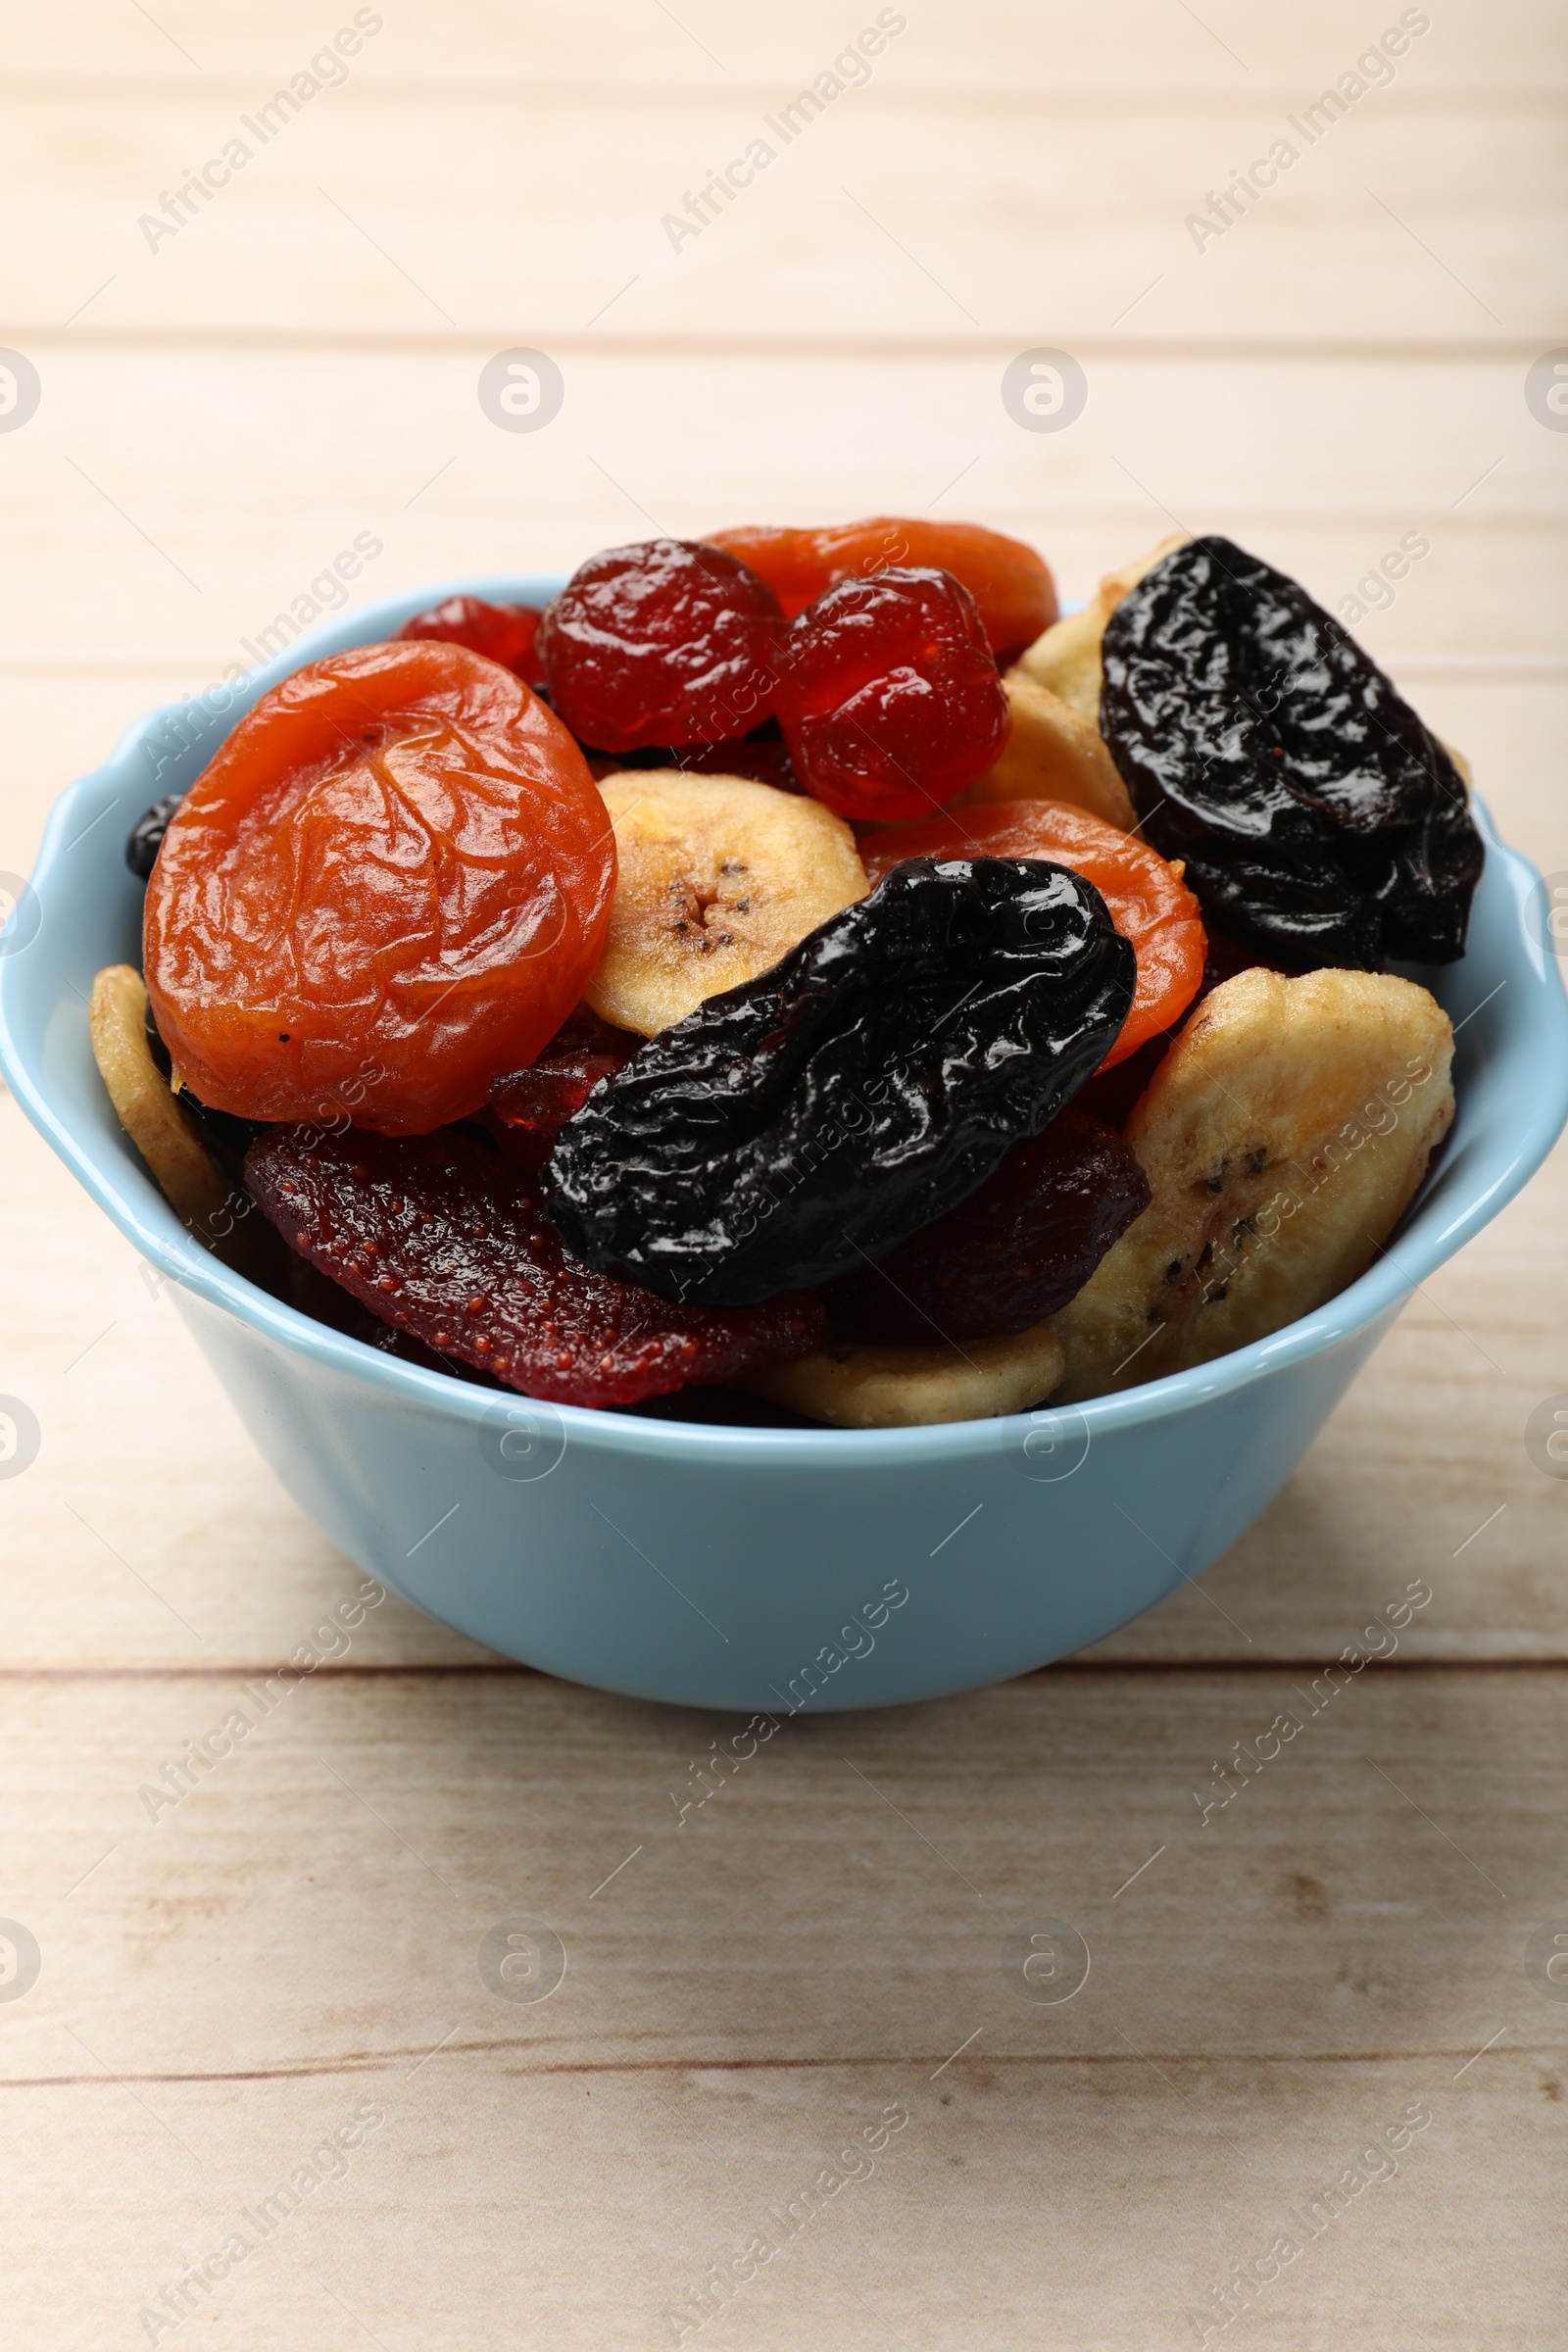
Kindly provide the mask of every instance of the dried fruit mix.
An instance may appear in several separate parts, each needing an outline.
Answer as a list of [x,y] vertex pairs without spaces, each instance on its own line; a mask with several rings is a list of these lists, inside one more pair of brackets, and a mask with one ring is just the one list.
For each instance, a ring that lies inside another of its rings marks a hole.
[[[1059,620],[1051,573],[1031,549],[983,528],[883,517],[819,531],[749,528],[605,550],[543,612],[458,594],[403,622],[396,639],[310,663],[258,701],[194,785],[137,820],[126,860],[146,880],[147,1031],[134,970],[99,975],[93,1044],[125,1124],[198,1238],[274,1286],[312,1311],[394,1353],[562,1403],[618,1410],[714,1383],[843,1427],[906,1426],[1091,1395],[1246,1344],[1330,1296],[1387,1240],[1452,1116],[1449,1024],[1426,990],[1380,974],[1388,958],[1457,956],[1482,855],[1460,769],[1371,662],[1296,583],[1223,539],[1175,540],[1107,578],[1086,612]],[[234,1193],[263,1212],[231,1249]]]

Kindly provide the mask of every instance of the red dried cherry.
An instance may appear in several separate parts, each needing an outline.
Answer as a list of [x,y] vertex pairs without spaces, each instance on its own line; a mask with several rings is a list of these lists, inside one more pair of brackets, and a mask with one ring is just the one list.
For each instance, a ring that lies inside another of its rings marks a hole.
[[791,620],[828,587],[847,577],[871,575],[894,565],[923,565],[947,570],[973,595],[991,647],[998,656],[1020,652],[1057,619],[1057,601],[1052,572],[1034,549],[1006,535],[970,523],[940,523],[922,519],[881,516],[819,529],[744,526],[715,533],[710,542],[739,558],[771,584]]
[[571,1255],[540,1215],[536,1197],[487,1145],[463,1131],[397,1140],[357,1132],[328,1139],[288,1127],[260,1136],[246,1154],[246,1180],[255,1200],[292,1247],[392,1327],[530,1396],[578,1406],[620,1406],[695,1384],[728,1381],[753,1369],[808,1353],[822,1338],[826,1315],[819,1294],[808,1292],[742,1311],[680,1305],[588,1267]]
[[455,643],[510,668],[537,691],[546,681],[534,645],[542,612],[526,606],[497,606],[472,596],[458,595],[413,616],[395,633],[397,641],[427,640]]
[[419,1133],[481,1108],[495,1076],[529,1062],[578,1001],[601,953],[616,873],[613,832],[580,751],[561,721],[512,672],[452,643],[405,642],[360,648],[304,667],[265,696],[236,726],[172,817],[147,889],[143,959],[155,1019],[174,1062],[198,1099],[215,1108],[261,1120],[353,1119],[385,1133]]
[[772,712],[775,665],[784,631],[783,613],[771,587],[738,559],[707,544],[660,538],[605,551],[582,565],[545,612],[537,641],[555,707],[581,742],[612,754],[651,745],[696,745],[746,733]]
[[897,820],[933,812],[991,768],[1008,739],[1009,708],[971,595],[957,580],[938,568],[900,566],[832,586],[791,623],[779,674],[776,704],[793,765],[810,794],[847,818]]
[[578,1007],[530,1066],[497,1078],[491,1090],[488,1121],[510,1162],[528,1173],[542,1170],[561,1128],[583,1104],[599,1081],[623,1066],[643,1041],[605,1022],[588,1007]]

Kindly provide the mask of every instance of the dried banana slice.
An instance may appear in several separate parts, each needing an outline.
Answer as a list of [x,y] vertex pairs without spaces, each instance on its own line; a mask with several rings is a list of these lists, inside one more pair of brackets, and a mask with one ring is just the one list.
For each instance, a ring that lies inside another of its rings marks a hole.
[[850,826],[816,802],[747,779],[664,770],[631,770],[609,776],[599,786],[614,827],[619,866],[605,953],[585,994],[591,1009],[617,1027],[650,1037],[674,1024],[705,1000],[763,973],[827,917],[866,895],[867,882]]
[[1058,697],[1098,733],[1101,690],[1101,644],[1111,611],[1153,565],[1189,540],[1190,533],[1178,532],[1167,537],[1148,554],[1103,576],[1095,597],[1078,612],[1065,616],[1041,635],[1022,655],[1009,676],[1021,674]]
[[1043,798],[1066,801],[1128,832],[1137,821],[1130,796],[1092,716],[1087,719],[1065,700],[1015,667],[1004,681],[1012,714],[1012,731],[1000,761],[957,799],[956,806]]
[[1364,1272],[1405,1209],[1453,1115],[1451,1024],[1428,991],[1398,977],[1326,968],[1291,979],[1255,966],[1223,983],[1201,1004],[1135,1107],[1126,1132],[1152,1188],[1152,1204],[1107,1253],[1082,1292],[1051,1321],[1068,1353],[1059,1400],[1079,1400],[1200,1363],[1268,1335],[1319,1306]]
[[1043,1323],[1023,1332],[971,1341],[963,1347],[913,1348],[854,1340],[832,1340],[812,1355],[755,1374],[743,1384],[751,1392],[817,1420],[846,1429],[919,1426],[1007,1415],[1042,1404],[1060,1381],[1066,1357],[1050,1324]]
[[124,964],[103,968],[95,977],[89,1005],[89,1031],[95,1060],[119,1118],[164,1194],[187,1227],[211,1247],[216,1229],[220,1229],[230,1190],[196,1134],[152,1056],[146,1030],[148,996],[141,974]]

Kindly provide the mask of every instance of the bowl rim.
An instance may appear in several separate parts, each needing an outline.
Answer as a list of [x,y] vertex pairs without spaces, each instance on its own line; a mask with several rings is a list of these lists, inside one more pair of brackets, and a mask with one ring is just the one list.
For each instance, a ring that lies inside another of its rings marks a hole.
[[[1518,926],[1513,967],[1464,1019],[1482,1010],[1512,978],[1530,976],[1544,1081],[1533,1094],[1519,1090],[1520,1117],[1499,1166],[1494,1133],[1488,1179],[1442,1215],[1424,1184],[1390,1246],[1364,1274],[1323,1306],[1267,1337],[1200,1365],[1098,1398],[980,1420],[877,1430],[763,1428],[667,1420],[509,1395],[391,1357],[285,1304],[204,1250],[178,1222],[148,1172],[76,1126],[50,1099],[35,1068],[34,1014],[16,1020],[16,960],[0,953],[0,1065],[23,1111],[133,1247],[174,1283],[286,1350],[354,1382],[477,1426],[546,1424],[572,1443],[672,1464],[738,1463],[832,1470],[975,1460],[1038,1428],[1046,1436],[1103,1438],[1178,1417],[1348,1344],[1394,1314],[1417,1287],[1510,1200],[1542,1163],[1568,1120],[1568,1002],[1558,961],[1531,934],[1526,908],[1542,886],[1536,867],[1499,838],[1483,802],[1472,803],[1492,866],[1512,894]],[[65,854],[82,837],[82,811],[170,720],[201,705],[226,728],[265,692],[307,662],[383,638],[414,613],[458,593],[537,604],[562,585],[559,574],[464,577],[347,611],[290,644],[274,661],[230,684],[156,708],[127,727],[107,761],[63,790],[50,811],[30,882],[45,906],[57,886]],[[1517,989],[1500,1017],[1516,1021]]]

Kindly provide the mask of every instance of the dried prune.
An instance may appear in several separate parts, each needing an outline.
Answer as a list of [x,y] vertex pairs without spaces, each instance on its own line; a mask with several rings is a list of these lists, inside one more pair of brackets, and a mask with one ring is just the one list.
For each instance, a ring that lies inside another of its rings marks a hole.
[[714,533],[710,542],[736,556],[771,583],[791,620],[827,588],[848,577],[872,575],[895,565],[927,565],[952,573],[973,596],[992,650],[1000,658],[1023,650],[1057,619],[1057,602],[1051,570],[1033,548],[1008,536],[972,523],[941,523],[922,518],[880,516],[824,528],[743,526]]
[[530,1066],[501,1077],[492,1086],[488,1118],[508,1159],[526,1172],[537,1172],[548,1159],[561,1126],[584,1104],[595,1086],[630,1058],[639,1041],[580,1005]]
[[409,618],[394,634],[397,641],[423,640],[455,643],[510,668],[536,691],[545,685],[545,677],[535,643],[542,612],[526,606],[498,606],[472,596],[457,595]]
[[1153,845],[1167,858],[1180,859],[1204,910],[1248,949],[1303,962],[1379,969],[1390,957],[1447,962],[1462,956],[1470,902],[1485,854],[1456,764],[1377,665],[1298,583],[1219,536],[1189,541],[1152,568],[1117,606],[1104,629],[1101,726]]
[[940,1339],[955,1343],[1024,1331],[1061,1308],[1077,1294],[1110,1247],[1151,1202],[1150,1186],[1130,1147],[1116,1133],[1073,1106],[1059,1113],[1040,1135],[1015,1147],[993,1176],[965,1200],[875,1262],[835,1282],[826,1294],[829,1311],[858,1330],[918,1347]]
[[650,745],[697,745],[744,733],[772,712],[777,656],[786,625],[776,596],[764,580],[734,557],[705,543],[660,538],[604,551],[579,567],[546,611],[536,641],[556,710],[583,744],[614,755]]
[[144,882],[149,876],[170,822],[184,797],[183,792],[176,792],[162,798],[147,808],[135,822],[126,840],[125,860],[131,872]]
[[257,1203],[294,1249],[391,1326],[523,1392],[555,1402],[596,1406],[624,1405],[694,1383],[719,1382],[809,1351],[821,1338],[826,1316],[819,1296],[797,1297],[738,1314],[677,1305],[573,1260],[539,1213],[538,1198],[480,1138],[453,1130],[422,1138],[391,1139],[361,1131],[316,1140],[280,1127],[256,1140],[247,1155],[246,1178]]
[[873,894],[829,918],[764,974],[707,1003],[643,1047],[564,1127],[545,1174],[546,1212],[581,1257],[671,1296],[738,1306],[798,1290],[891,1249],[981,1186],[1014,1144],[1042,1129],[1100,1061],[1119,1031],[1135,991],[1135,958],[1091,884],[1063,868],[1019,859],[902,863]]
[[1004,857],[1036,858],[1069,866],[1093,882],[1103,898],[1116,927],[1134,946],[1139,968],[1134,1004],[1106,1062],[1118,1062],[1176,1019],[1198,990],[1204,967],[1205,936],[1196,899],[1177,871],[1143,842],[1076,807],[1057,801],[1028,799],[974,805],[910,827],[871,834],[859,845],[866,874],[873,885],[903,858]]
[[143,962],[158,1026],[185,1079],[211,1106],[266,1121],[325,1118],[338,1106],[384,1133],[418,1133],[483,1108],[493,1077],[526,1063],[559,1028],[599,958],[614,889],[615,845],[602,800],[566,728],[514,674],[455,644],[423,641],[366,646],[306,666],[270,691],[234,728],[173,815],[147,888]]
[[845,818],[895,820],[932,813],[988,770],[1005,744],[1010,726],[1009,707],[971,596],[951,574],[909,565],[841,582],[824,593],[789,626],[776,690],[777,709],[793,765],[809,793]]

